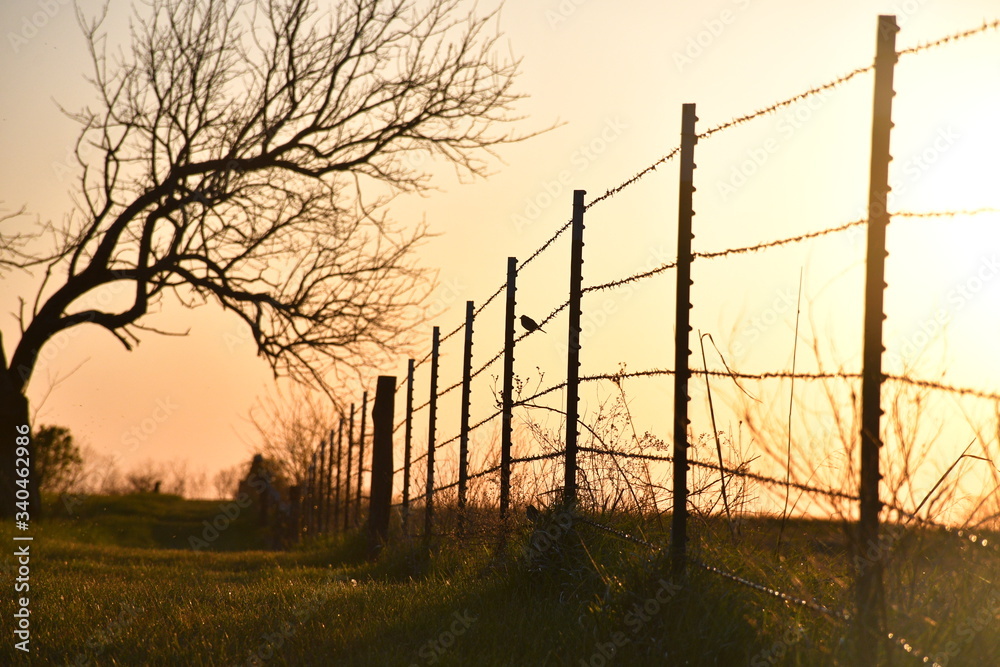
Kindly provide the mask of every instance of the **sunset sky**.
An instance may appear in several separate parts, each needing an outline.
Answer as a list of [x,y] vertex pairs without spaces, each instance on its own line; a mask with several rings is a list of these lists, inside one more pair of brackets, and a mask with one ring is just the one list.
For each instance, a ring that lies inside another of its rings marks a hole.
[[[998,5],[990,0],[806,3],[787,0],[735,0],[695,3],[509,0],[499,17],[506,49],[523,60],[517,89],[530,96],[520,105],[516,127],[525,133],[559,124],[543,135],[499,149],[488,180],[458,180],[451,166],[429,163],[438,191],[398,199],[391,214],[409,225],[425,220],[436,235],[420,248],[422,266],[438,270],[439,288],[428,306],[434,316],[413,356],[422,357],[429,347],[431,323],[449,332],[463,319],[466,299],[480,303],[503,282],[507,256],[526,258],[571,216],[572,189],[585,189],[589,202],[664,156],[678,144],[682,103],[696,102],[700,131],[794,95],[873,62],[878,14],[896,14],[900,50],[997,19]],[[245,415],[260,397],[274,392],[271,374],[234,318],[209,305],[193,312],[178,308],[156,315],[153,323],[192,331],[186,338],[147,336],[132,353],[101,329],[78,328],[49,343],[29,390],[38,423],[59,423],[103,455],[121,456],[120,466],[185,458],[208,474],[250,458],[254,442]],[[834,227],[866,216],[873,77],[869,72],[825,93],[705,139],[696,147],[694,251],[722,250]],[[798,370],[818,370],[813,340],[825,370],[860,371],[865,239],[859,228],[795,246],[695,264],[692,326],[712,336],[734,369],[750,372],[791,368],[800,273],[803,277]],[[885,370],[988,391],[1000,391],[1000,216],[982,214],[949,218],[896,218],[889,229]],[[912,213],[1000,208],[1000,34],[994,30],[899,60],[895,77],[891,210]],[[16,2],[0,8],[4,33],[0,51],[0,207],[58,220],[68,211],[77,176],[68,159],[78,129],[56,106],[75,109],[91,102],[83,41],[70,2]],[[676,254],[677,162],[670,162],[586,214],[584,285],[600,283],[673,261]],[[671,367],[674,273],[667,272],[622,291],[588,295],[584,303],[583,373]],[[562,238],[519,276],[518,311],[540,319],[567,298],[569,239]],[[518,346],[517,371],[533,390],[565,379],[566,312]],[[637,429],[669,439],[671,384],[664,378],[626,384]],[[993,405],[942,398],[931,417],[945,424],[938,458],[946,466],[975,435],[964,415],[992,416]],[[10,273],[2,278],[0,329],[9,352],[17,337],[17,299],[34,297],[31,277]],[[476,322],[475,364],[492,357],[501,345],[503,306],[500,298]],[[761,421],[787,419],[788,384],[756,385]],[[492,412],[499,361],[474,383],[473,421]],[[458,335],[443,347],[442,387],[460,378],[461,342]],[[719,396],[719,428],[736,431],[739,414],[737,394]],[[444,403],[439,439],[457,432],[457,391]],[[606,385],[584,392],[584,412],[593,417],[614,388]],[[702,393],[693,403],[695,433],[709,432]],[[125,3],[113,2],[112,28],[127,33]],[[823,422],[813,406],[795,419],[804,430]],[[426,365],[418,376],[418,403],[427,399]],[[406,355],[386,367],[404,380]],[[995,431],[983,440],[988,452],[1000,455]],[[48,385],[79,367],[44,400]],[[803,403],[820,399],[798,385]],[[695,345],[692,366],[701,366],[700,349]],[[559,420],[535,415],[553,428]],[[100,5],[81,1],[88,14]]]

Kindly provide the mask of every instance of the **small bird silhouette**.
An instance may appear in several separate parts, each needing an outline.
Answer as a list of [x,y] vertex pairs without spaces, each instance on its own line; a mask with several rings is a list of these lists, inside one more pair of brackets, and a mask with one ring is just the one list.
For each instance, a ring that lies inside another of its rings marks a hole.
[[520,323],[528,332],[532,332],[537,330],[544,332],[540,325],[531,318],[523,314],[520,318]]
[[540,515],[540,511],[535,507],[530,504],[526,508],[526,515],[528,519],[532,522],[537,522]]

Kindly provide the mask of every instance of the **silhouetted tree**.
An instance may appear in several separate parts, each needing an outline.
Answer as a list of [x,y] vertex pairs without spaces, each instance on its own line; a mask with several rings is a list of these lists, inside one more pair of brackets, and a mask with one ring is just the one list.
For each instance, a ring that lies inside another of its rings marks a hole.
[[149,325],[142,319],[168,295],[189,308],[211,301],[239,316],[246,337],[278,374],[324,388],[328,370],[343,366],[357,368],[404,341],[428,287],[425,273],[414,265],[412,249],[426,235],[423,225],[403,232],[387,218],[385,207],[392,194],[428,188],[424,157],[434,154],[466,174],[483,175],[482,152],[499,143],[523,139],[496,130],[498,121],[509,121],[517,63],[494,56],[497,34],[487,33],[493,17],[459,16],[457,0],[353,0],[335,3],[331,15],[309,0],[149,0],[131,22],[131,47],[108,55],[102,16],[81,19],[92,62],[98,105],[69,115],[82,125],[76,152],[81,171],[76,210],[61,225],[49,224],[28,233],[0,223],[0,268],[35,268],[45,277],[33,303],[21,310],[21,339],[6,352],[0,338],[0,450],[3,454],[1,515],[12,512],[14,435],[16,426],[29,421],[25,392],[43,346],[60,332],[87,323],[104,328],[130,350]]
[[319,448],[321,442],[327,439],[337,420],[335,409],[328,403],[321,401],[314,392],[298,387],[286,394],[271,395],[262,399],[250,412],[248,418],[256,431],[256,447],[290,484],[305,484],[313,455]]
[[32,437],[33,445],[33,455],[36,461],[36,468],[38,483],[41,491],[52,493],[63,493],[79,478],[83,468],[83,461],[80,449],[74,442],[69,429],[59,426],[40,426]]
[[217,498],[224,499],[233,498],[237,493],[243,469],[243,465],[237,465],[219,470],[213,478],[213,483]]

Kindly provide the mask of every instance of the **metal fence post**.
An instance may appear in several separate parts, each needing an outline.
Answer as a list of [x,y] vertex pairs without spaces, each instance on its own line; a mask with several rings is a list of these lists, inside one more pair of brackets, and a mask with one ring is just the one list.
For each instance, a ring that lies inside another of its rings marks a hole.
[[347,461],[345,480],[345,488],[344,511],[343,530],[347,531],[349,527],[350,516],[351,496],[352,451],[353,446],[355,413],[355,404],[351,403],[349,420],[346,457]]
[[474,305],[474,301],[467,301],[466,308],[465,333],[463,361],[463,372],[460,413],[459,479],[458,489],[459,525],[459,530],[463,529],[464,519],[464,511],[467,499],[469,430],[470,420],[471,386]]
[[[895,39],[898,29],[894,15],[880,15],[878,25],[875,71],[867,244],[862,383],[859,540],[857,546],[859,554],[878,545],[880,509],[879,487],[880,479],[879,460],[881,445],[880,424],[882,412],[881,403],[884,303],[886,244],[886,229],[889,219],[887,204],[889,189],[888,181],[894,66],[896,60]],[[885,636],[881,614],[883,591],[883,563],[876,558],[857,573],[856,594],[858,637],[858,660],[860,665],[876,665],[879,661],[879,648]]]
[[440,329],[437,325],[433,329],[430,381],[430,394],[428,427],[427,477],[425,499],[425,522],[424,533],[426,539],[432,535],[433,508],[434,470],[435,441],[437,410],[437,396],[439,361]]
[[682,111],[678,222],[678,258],[677,263],[675,352],[673,474],[673,508],[670,550],[674,577],[682,577],[686,569],[687,517],[688,430],[689,422],[688,413],[690,370],[689,366],[690,348],[690,291],[691,286],[693,195],[694,149],[697,139],[695,124],[697,120],[695,104],[683,104]]
[[338,422],[337,450],[336,459],[337,472],[333,499],[334,499],[332,516],[333,518],[333,530],[337,529],[340,512],[341,479],[343,470],[343,433],[344,419],[342,413]]
[[316,485],[316,478],[317,468],[316,464],[317,458],[316,453],[314,450],[311,456],[310,465],[308,471],[308,482],[307,487],[308,491],[307,500],[307,530],[310,536],[315,535],[315,517],[316,511],[315,507]]
[[318,473],[317,477],[318,483],[317,514],[316,518],[317,526],[317,534],[324,532],[324,521],[326,517],[325,508],[326,469],[328,457],[327,444],[325,440],[321,438],[320,443],[318,462]]
[[366,434],[367,402],[368,392],[364,390],[363,395],[360,424],[358,464],[358,475],[356,495],[356,503],[355,525],[359,525],[361,521],[362,503],[362,495],[364,460],[364,453]]
[[415,363],[411,357],[408,362],[405,416],[404,445],[404,468],[402,511],[402,526],[404,534],[408,534],[408,529],[411,471],[411,457],[413,410]]
[[509,256],[507,266],[506,303],[503,379],[501,439],[500,500],[500,518],[505,519],[509,513],[511,472],[512,422],[514,375],[513,371],[514,353],[517,259]]
[[573,199],[569,299],[567,361],[566,453],[565,458],[564,500],[567,505],[574,503],[576,499],[577,484],[576,480],[577,468],[578,441],[580,344],[582,307],[583,225],[585,190],[574,190]]
[[324,489],[325,504],[324,517],[324,524],[323,529],[325,533],[331,531],[333,511],[333,479],[332,481],[334,458],[334,430],[331,428],[328,432],[328,442],[326,472],[326,483]]
[[289,502],[291,507],[289,519],[288,532],[288,545],[298,543],[300,536],[301,496],[302,487],[298,484],[294,484],[289,489]]
[[373,440],[368,521],[369,533],[369,557],[374,557],[387,540],[392,498],[393,458],[392,443],[394,404],[396,380],[395,376],[379,376],[377,381],[372,420],[373,424]]

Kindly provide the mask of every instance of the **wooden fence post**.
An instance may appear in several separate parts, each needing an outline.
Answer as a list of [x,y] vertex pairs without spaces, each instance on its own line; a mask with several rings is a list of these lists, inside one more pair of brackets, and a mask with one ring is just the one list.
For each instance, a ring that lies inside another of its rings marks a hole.
[[501,439],[500,500],[500,517],[505,520],[509,511],[511,475],[512,423],[514,374],[513,370],[515,327],[516,293],[517,259],[509,256],[507,265],[506,304],[503,379]]
[[425,498],[425,520],[424,535],[427,540],[432,535],[433,510],[434,471],[435,459],[435,443],[437,408],[437,395],[439,363],[440,328],[435,326],[433,328],[430,387],[430,395],[428,428],[427,476]]
[[579,417],[579,375],[581,342],[582,288],[584,199],[586,192],[582,190],[574,190],[573,197],[572,230],[570,271],[567,360],[566,450],[565,455],[564,502],[568,505],[575,503],[577,492],[578,421]]
[[392,376],[379,376],[377,381],[372,420],[373,424],[373,440],[368,521],[369,529],[369,557],[374,558],[387,540],[392,498],[393,464],[393,451],[392,440],[396,378]]
[[404,459],[403,470],[404,474],[403,485],[402,514],[402,525],[404,535],[408,535],[408,529],[411,471],[411,457],[413,410],[415,363],[411,357],[408,362],[406,401],[406,411],[404,431]]
[[458,525],[459,533],[464,528],[464,513],[466,502],[468,475],[468,454],[470,415],[473,331],[474,311],[474,301],[467,301],[466,308],[465,333],[463,361],[463,372],[460,414],[459,478],[458,489],[458,506],[459,510]]
[[689,424],[688,413],[690,370],[689,366],[690,348],[690,289],[691,285],[693,196],[694,149],[697,139],[695,124],[697,120],[695,104],[683,104],[682,111],[678,223],[678,249],[676,295],[674,414],[673,473],[673,509],[670,551],[674,578],[683,576],[686,568],[687,518],[688,428]]
[[[881,504],[879,496],[880,472],[879,460],[881,445],[880,427],[882,411],[881,404],[884,303],[886,244],[886,229],[889,219],[887,204],[889,189],[888,181],[894,67],[896,60],[895,39],[898,29],[894,15],[880,15],[878,25],[875,70],[867,243],[862,382],[859,533],[857,546],[859,554],[878,545]],[[883,582],[883,564],[879,558],[856,573],[857,637],[858,665],[879,665],[880,648],[886,638],[882,616]]]

